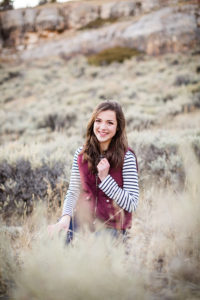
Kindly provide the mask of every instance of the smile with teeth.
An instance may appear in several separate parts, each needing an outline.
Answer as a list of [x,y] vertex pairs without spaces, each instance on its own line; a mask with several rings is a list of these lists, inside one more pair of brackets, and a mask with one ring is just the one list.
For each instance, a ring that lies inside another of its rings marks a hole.
[[103,137],[107,135],[109,133],[103,132],[98,132],[101,137]]

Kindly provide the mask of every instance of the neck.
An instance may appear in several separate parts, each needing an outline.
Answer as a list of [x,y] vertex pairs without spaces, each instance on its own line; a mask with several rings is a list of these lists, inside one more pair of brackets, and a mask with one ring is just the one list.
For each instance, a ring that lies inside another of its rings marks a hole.
[[107,151],[109,146],[109,144],[105,144],[101,143],[100,146],[100,152],[102,153]]

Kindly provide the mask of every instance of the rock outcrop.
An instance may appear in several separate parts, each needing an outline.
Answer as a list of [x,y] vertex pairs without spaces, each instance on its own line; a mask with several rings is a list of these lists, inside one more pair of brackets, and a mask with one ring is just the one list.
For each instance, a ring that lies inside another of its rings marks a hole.
[[[85,2],[74,2],[34,8],[22,9],[4,12],[0,13],[1,33],[1,44],[2,49],[6,47],[15,48],[22,59],[41,58],[45,56],[63,54],[68,57],[78,53],[86,54],[99,52],[101,50],[115,46],[125,46],[138,49],[152,55],[168,52],[185,51],[190,48],[199,44],[200,38],[200,19],[199,4],[195,1],[190,1],[184,4],[182,3],[178,5],[178,0],[171,1],[157,0],[152,1],[148,0],[141,1],[131,0],[123,1],[102,2],[101,4]],[[99,19],[109,21],[115,19],[115,24],[107,24],[98,29],[80,31],[76,31]]]

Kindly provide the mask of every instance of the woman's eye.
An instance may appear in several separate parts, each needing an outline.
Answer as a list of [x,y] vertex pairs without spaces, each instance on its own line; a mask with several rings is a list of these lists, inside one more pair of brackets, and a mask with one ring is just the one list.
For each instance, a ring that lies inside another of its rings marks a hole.
[[100,120],[98,119],[96,120],[94,121],[96,122],[100,122]]
[[113,123],[111,122],[109,122],[109,125],[113,125]]

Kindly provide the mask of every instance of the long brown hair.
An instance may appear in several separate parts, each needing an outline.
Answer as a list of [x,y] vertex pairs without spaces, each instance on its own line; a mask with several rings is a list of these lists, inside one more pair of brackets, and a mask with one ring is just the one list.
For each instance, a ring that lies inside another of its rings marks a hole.
[[99,142],[96,137],[93,130],[95,120],[97,116],[100,112],[110,110],[116,112],[117,126],[117,130],[115,135],[112,139],[107,150],[104,155],[108,160],[111,166],[117,168],[123,166],[124,156],[128,148],[128,145],[125,128],[126,126],[125,118],[121,107],[119,103],[115,101],[104,101],[99,104],[94,110],[90,119],[87,126],[86,141],[84,147],[82,151],[84,160],[88,161],[88,166],[92,173],[96,173],[97,169],[96,167],[99,162],[100,158],[100,146]]

